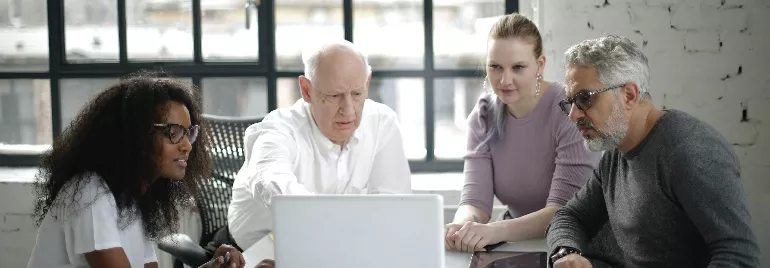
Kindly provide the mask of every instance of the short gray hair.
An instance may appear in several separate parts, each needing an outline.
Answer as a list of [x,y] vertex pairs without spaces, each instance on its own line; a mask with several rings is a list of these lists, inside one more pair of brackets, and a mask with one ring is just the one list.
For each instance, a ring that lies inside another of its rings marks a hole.
[[334,49],[349,49],[359,55],[365,66],[367,75],[371,74],[371,67],[369,63],[367,55],[360,49],[352,43],[343,39],[334,39],[316,43],[315,43],[305,48],[302,53],[302,59],[304,67],[304,76],[312,81],[316,73],[319,55]]
[[636,83],[642,96],[641,101],[650,101],[649,88],[650,77],[649,72],[648,60],[636,44],[629,39],[621,36],[608,35],[600,38],[585,40],[568,48],[565,54],[565,62],[568,69],[570,66],[585,67],[595,67],[596,69],[599,81],[607,86],[612,86],[621,85],[630,82]]

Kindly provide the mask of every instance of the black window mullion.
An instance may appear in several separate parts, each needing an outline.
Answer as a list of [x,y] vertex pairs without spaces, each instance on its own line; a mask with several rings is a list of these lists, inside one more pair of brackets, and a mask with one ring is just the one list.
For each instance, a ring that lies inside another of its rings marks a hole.
[[343,0],[343,16],[344,36],[345,40],[353,42],[353,29],[354,25],[353,16],[353,0]]
[[199,63],[203,62],[202,53],[202,33],[201,4],[201,0],[192,0],[192,11],[193,33],[193,60],[195,63]]
[[117,0],[117,7],[118,29],[119,53],[119,63],[124,64],[128,62],[127,55],[127,23],[126,4],[126,0]]
[[435,158],[434,150],[435,144],[434,134],[435,130],[434,113],[434,62],[433,39],[433,0],[424,0],[424,13],[424,60],[425,72],[423,77],[425,85],[424,110],[425,120],[426,157],[425,162],[433,162]]
[[275,10],[274,1],[267,0],[260,3],[258,10],[259,17],[258,21],[260,29],[260,36],[259,40],[260,54],[262,57],[260,60],[263,66],[266,67],[267,73],[266,77],[267,81],[268,111],[271,111],[277,108],[277,79],[275,61],[276,61],[275,38],[275,31],[276,27],[275,22]]
[[59,83],[59,75],[61,70],[61,66],[65,59],[65,48],[64,29],[65,25],[64,16],[64,1],[56,0],[47,0],[47,7],[48,32],[49,42],[49,75],[51,106],[51,112],[52,136],[55,140],[62,130],[61,97]]
[[505,3],[505,14],[509,14],[517,12],[519,12],[519,4],[518,0],[506,0]]
[[272,63],[268,63],[268,59],[274,54],[274,50],[268,49],[269,45],[267,43],[271,35],[274,36],[275,27],[272,27],[270,22],[271,18],[271,12],[273,14],[272,1],[265,0],[257,5],[257,19],[259,51],[258,52],[258,65],[264,68],[264,70],[269,70],[274,71],[274,66],[271,70]]

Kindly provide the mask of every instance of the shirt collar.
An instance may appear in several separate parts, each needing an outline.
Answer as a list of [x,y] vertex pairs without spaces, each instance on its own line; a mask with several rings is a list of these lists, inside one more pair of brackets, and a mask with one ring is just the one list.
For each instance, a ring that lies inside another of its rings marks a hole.
[[[315,143],[319,145],[319,148],[324,155],[328,155],[331,151],[333,149],[339,150],[339,147],[335,144],[322,133],[320,129],[317,125],[310,110],[309,103],[303,103],[303,108],[306,114],[309,121],[308,123],[311,125],[311,136]],[[344,149],[349,150],[356,146],[360,142],[361,136],[360,124],[359,128],[355,130],[353,134],[344,145]]]

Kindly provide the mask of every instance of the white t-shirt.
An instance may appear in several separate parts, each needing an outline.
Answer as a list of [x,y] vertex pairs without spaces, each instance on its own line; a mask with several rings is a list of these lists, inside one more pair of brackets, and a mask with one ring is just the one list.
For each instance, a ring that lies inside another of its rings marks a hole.
[[[83,183],[75,201],[76,206],[60,206],[61,209],[53,209],[48,212],[39,228],[35,246],[28,264],[28,268],[70,268],[89,267],[84,253],[111,248],[121,247],[125,253],[132,267],[144,267],[145,263],[158,262],[155,253],[155,244],[145,237],[141,221],[139,217],[122,230],[118,226],[118,214],[113,195],[98,175],[92,174]],[[67,202],[71,202],[72,187],[64,187],[58,199]]]

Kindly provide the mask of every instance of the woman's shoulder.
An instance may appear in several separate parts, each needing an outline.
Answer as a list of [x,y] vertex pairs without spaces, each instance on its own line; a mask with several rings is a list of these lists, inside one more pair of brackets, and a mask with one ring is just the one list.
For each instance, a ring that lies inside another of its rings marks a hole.
[[548,99],[544,101],[549,104],[548,113],[553,120],[562,123],[566,120],[568,121],[568,117],[560,107],[560,102],[566,99],[565,84],[559,81],[555,81],[550,83],[548,87]]
[[63,185],[57,198],[58,205],[67,209],[77,211],[90,207],[96,203],[107,203],[111,207],[115,207],[115,201],[109,188],[101,176],[94,172],[84,172],[74,176],[71,180]]
[[496,96],[492,93],[485,92],[480,94],[473,109],[470,114],[471,117],[480,117],[484,118],[488,117],[496,101]]

